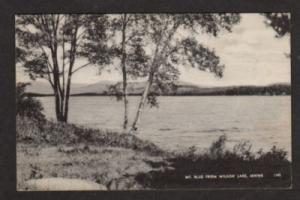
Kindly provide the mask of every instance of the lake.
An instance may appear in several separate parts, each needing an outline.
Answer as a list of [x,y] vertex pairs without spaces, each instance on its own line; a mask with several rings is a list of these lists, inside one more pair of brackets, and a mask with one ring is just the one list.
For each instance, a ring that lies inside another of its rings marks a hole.
[[[219,136],[225,134],[228,139],[227,147],[230,148],[241,141],[249,141],[252,145],[252,150],[256,151],[262,148],[267,151],[274,145],[284,149],[289,152],[289,158],[291,155],[291,96],[175,96],[170,97],[159,97],[159,108],[146,106],[140,120],[138,137],[149,140],[153,142],[162,148],[170,150],[182,150],[194,145],[201,150],[208,148]],[[69,122],[84,125],[89,127],[105,129],[122,130],[123,112],[123,101],[116,101],[115,97],[92,96],[83,96],[79,97],[70,97]],[[44,111],[48,119],[55,119],[54,97],[39,97],[45,110]],[[139,98],[131,96],[129,99],[129,125],[134,116]]]

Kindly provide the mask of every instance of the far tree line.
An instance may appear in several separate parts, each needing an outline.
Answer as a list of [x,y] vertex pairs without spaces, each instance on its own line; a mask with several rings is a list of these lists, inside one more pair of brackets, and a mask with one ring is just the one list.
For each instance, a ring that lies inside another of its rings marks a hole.
[[[222,77],[224,66],[215,52],[197,41],[197,34],[207,34],[217,37],[221,31],[231,32],[234,25],[240,22],[241,14],[233,13],[227,13],[207,14],[120,14],[108,15],[104,14],[98,15],[58,14],[36,15],[16,15],[16,62],[23,67],[32,80],[39,79],[46,79],[52,87],[55,98],[55,110],[57,121],[68,122],[69,100],[72,83],[72,76],[76,73],[80,73],[81,69],[91,66],[97,66],[100,72],[104,70],[119,70],[122,75],[122,86],[120,91],[118,86],[111,88],[124,103],[124,116],[123,125],[124,131],[131,133],[137,131],[141,113],[146,103],[157,104],[156,94],[172,90],[176,87],[174,83],[180,77],[179,65],[196,68],[202,71],[209,72],[218,77]],[[143,78],[147,80],[136,111],[134,120],[130,127],[128,123],[128,95],[127,88],[129,79],[138,79]],[[265,14],[267,25],[273,27],[279,37],[289,33],[290,23],[290,16],[286,14],[279,15]],[[185,35],[179,37],[179,33],[187,33]]]

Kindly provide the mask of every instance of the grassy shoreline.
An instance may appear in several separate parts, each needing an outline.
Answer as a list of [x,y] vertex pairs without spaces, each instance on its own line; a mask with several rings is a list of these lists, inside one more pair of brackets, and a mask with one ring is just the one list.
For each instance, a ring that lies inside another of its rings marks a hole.
[[151,171],[160,169],[160,167],[152,167],[147,163],[166,163],[164,159],[168,154],[150,142],[142,140],[133,135],[119,133],[87,128],[82,126],[71,124],[58,123],[47,121],[41,125],[25,117],[17,117],[17,190],[26,190],[25,181],[32,179],[56,177],[71,178],[77,178],[92,181],[104,185],[110,190],[147,189],[135,181],[135,176],[139,173],[147,173]]
[[[72,124],[59,123],[47,121],[42,123],[36,122],[28,118],[17,116],[17,190],[26,190],[26,181],[32,179],[57,177],[66,178],[75,178],[92,181],[106,186],[108,190],[164,189],[181,188],[220,188],[241,187],[245,188],[256,187],[291,187],[291,164],[286,157],[286,152],[275,147],[267,152],[260,152],[252,153],[248,143],[240,143],[232,152],[225,149],[226,136],[221,137],[212,145],[208,151],[198,155],[195,147],[191,147],[185,152],[177,153],[164,151],[151,142],[143,140],[133,135],[88,128]],[[230,179],[201,179],[201,176],[212,175],[244,174],[248,176],[254,173],[264,173],[264,178],[246,178],[237,180],[237,177]],[[282,177],[274,177],[275,173],[280,173]]]

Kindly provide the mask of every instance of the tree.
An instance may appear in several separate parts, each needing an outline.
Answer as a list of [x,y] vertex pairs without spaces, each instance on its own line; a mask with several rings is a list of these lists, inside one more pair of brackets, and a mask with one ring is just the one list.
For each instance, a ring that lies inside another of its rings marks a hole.
[[121,38],[120,45],[115,46],[116,53],[116,57],[120,59],[121,63],[122,75],[122,95],[124,103],[124,116],[123,129],[126,131],[128,123],[128,106],[127,89],[127,85],[128,75],[132,78],[141,77],[145,76],[144,70],[147,59],[145,55],[143,39],[144,34],[143,29],[139,24],[141,20],[140,15],[127,14],[123,14],[114,18],[112,24],[113,32],[121,32]]
[[[290,13],[265,13],[262,15],[266,17],[265,24],[266,22],[267,26],[272,27],[276,34],[275,36],[278,38],[281,38],[286,35],[290,34],[291,30],[291,17]],[[288,57],[290,57],[290,53],[286,53],[284,54]]]
[[[145,44],[143,38],[144,34],[143,29],[143,25],[141,24],[143,15],[133,14],[120,14],[116,15],[105,15],[108,25],[110,34],[108,34],[110,43],[109,49],[105,49],[100,53],[93,53],[100,50],[99,45],[102,46],[102,35],[94,31],[89,34],[90,38],[86,51],[91,62],[96,63],[104,59],[102,56],[105,55],[106,59],[114,60],[118,60],[120,64],[116,64],[116,70],[121,71],[122,75],[122,81],[121,92],[119,83],[110,87],[110,92],[116,95],[118,100],[123,99],[124,105],[124,114],[123,129],[126,130],[128,123],[128,97],[127,90],[128,78],[134,79],[138,77],[142,77],[146,75],[144,68],[148,58],[146,56],[144,48]],[[104,20],[98,18],[92,17],[89,21],[93,24],[98,24],[100,27]]]
[[276,33],[276,37],[282,37],[285,35],[290,33],[291,29],[290,30],[291,26],[290,21],[291,21],[289,13],[264,13],[263,15],[265,16],[266,20],[265,22],[266,24],[274,29]]
[[[153,48],[150,60],[147,64],[148,74],[147,82],[140,100],[136,114],[130,132],[134,132],[138,129],[137,125],[143,108],[147,99],[151,103],[156,103],[155,95],[157,94],[157,90],[166,90],[170,88],[174,85],[174,81],[178,79],[180,73],[178,69],[179,64],[189,65],[203,71],[208,71],[214,73],[216,76],[221,77],[224,66],[220,64],[219,57],[215,55],[215,52],[198,43],[192,33],[200,34],[199,32],[211,34],[216,37],[221,30],[231,31],[232,26],[240,21],[240,16],[237,14],[168,14],[150,14],[145,16],[144,23],[148,25],[147,32],[147,36]],[[183,37],[178,37],[179,31],[189,31],[189,36]]]
[[[56,117],[58,121],[67,122],[68,118],[69,103],[69,99],[71,87],[72,75],[82,69],[90,65],[90,61],[80,66],[76,65],[76,60],[84,55],[82,51],[88,32],[84,27],[88,20],[87,16],[79,15],[61,15],[51,14],[49,15],[18,15],[16,18],[16,61],[24,66],[31,79],[46,79],[50,84],[53,90],[55,98],[55,105]],[[101,31],[104,29],[101,26]]]

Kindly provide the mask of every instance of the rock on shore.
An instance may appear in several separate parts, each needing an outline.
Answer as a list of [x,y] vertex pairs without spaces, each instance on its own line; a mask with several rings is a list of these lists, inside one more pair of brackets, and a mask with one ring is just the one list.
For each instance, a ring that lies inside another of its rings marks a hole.
[[106,186],[89,181],[80,179],[57,178],[56,178],[44,178],[40,179],[33,179],[26,181],[26,189],[33,191],[65,191],[84,190],[107,190]]

